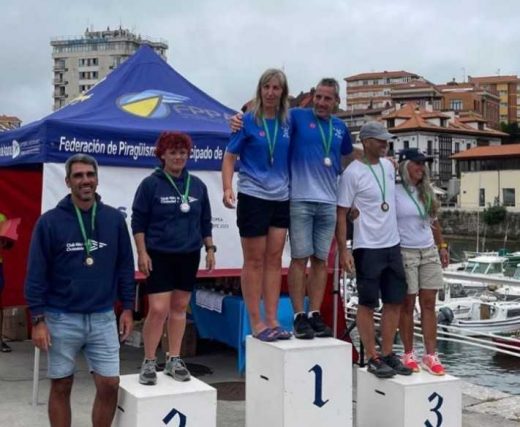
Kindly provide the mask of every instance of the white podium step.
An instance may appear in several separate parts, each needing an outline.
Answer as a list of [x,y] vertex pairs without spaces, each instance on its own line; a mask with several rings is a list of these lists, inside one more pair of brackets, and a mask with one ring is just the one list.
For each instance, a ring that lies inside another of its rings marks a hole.
[[372,374],[367,372],[366,368],[357,368],[357,402],[356,406],[357,424],[362,427],[379,426],[406,427],[461,427],[462,419],[462,401],[460,380],[450,375],[440,376],[435,376],[423,371],[407,376],[397,375],[390,379],[379,379]]
[[216,427],[216,412],[217,398],[216,389],[193,377],[187,382],[178,382],[158,371],[158,383],[154,386],[147,386],[139,384],[137,374],[121,376],[118,403],[115,420],[113,425],[119,427],[153,427],[157,426],[194,427]]
[[337,427],[352,427],[352,363],[351,344],[332,338],[316,338],[312,340],[299,340],[295,338],[285,341],[267,343],[248,336],[246,343],[246,427],[314,427],[318,426]]

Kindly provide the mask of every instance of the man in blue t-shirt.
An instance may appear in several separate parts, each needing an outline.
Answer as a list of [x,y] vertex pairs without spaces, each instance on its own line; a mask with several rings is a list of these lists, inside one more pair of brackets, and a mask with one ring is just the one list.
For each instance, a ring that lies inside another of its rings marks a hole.
[[[318,84],[313,96],[313,109],[294,109],[290,110],[291,131],[290,169],[291,173],[290,190],[290,229],[291,261],[288,278],[290,296],[295,314],[293,326],[296,338],[307,339],[332,336],[332,329],[323,322],[320,310],[323,300],[327,277],[327,260],[336,224],[336,201],[337,179],[353,150],[349,132],[344,122],[332,115],[340,102],[338,81],[331,78],[324,78]],[[304,309],[304,300],[306,287],[310,302],[308,314]],[[310,258],[310,269],[306,279],[306,267]]]

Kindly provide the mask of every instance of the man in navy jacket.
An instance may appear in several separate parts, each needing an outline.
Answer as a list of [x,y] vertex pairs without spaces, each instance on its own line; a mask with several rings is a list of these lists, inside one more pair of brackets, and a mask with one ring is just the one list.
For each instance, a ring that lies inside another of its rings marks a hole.
[[[92,413],[93,426],[110,426],[116,409],[119,380],[119,339],[126,339],[132,328],[132,309],[135,297],[134,266],[130,239],[124,218],[118,210],[102,203],[96,192],[98,181],[98,166],[96,160],[89,155],[77,154],[66,161],[66,183],[71,193],[59,202],[57,207],[45,213],[39,218],[33,233],[29,257],[25,293],[32,317],[32,340],[36,347],[48,352],[48,375],[51,380],[48,411],[51,426],[71,426],[70,394],[72,389],[75,359],[80,351],[84,353],[93,376],[97,390]],[[119,322],[119,335],[113,307],[116,300],[121,300],[123,309]]]

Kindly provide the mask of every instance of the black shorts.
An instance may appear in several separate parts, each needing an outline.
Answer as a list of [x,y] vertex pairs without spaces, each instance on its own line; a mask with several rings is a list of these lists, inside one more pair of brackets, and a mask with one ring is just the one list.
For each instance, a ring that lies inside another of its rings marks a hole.
[[380,249],[374,249],[360,248],[353,251],[356,271],[356,280],[358,292],[359,304],[365,306],[373,308],[377,307],[380,293],[383,303],[400,304],[405,300],[407,290],[406,279],[400,251],[400,246],[397,245],[393,247]]
[[145,294],[151,294],[179,290],[192,292],[195,282],[200,260],[200,250],[196,252],[175,254],[152,251],[148,252],[152,262],[152,270],[143,289]]
[[283,228],[288,229],[290,220],[289,211],[289,201],[271,201],[255,197],[241,193],[238,194],[237,215],[237,225],[239,229],[239,233],[241,237],[255,237],[266,236],[270,227]]

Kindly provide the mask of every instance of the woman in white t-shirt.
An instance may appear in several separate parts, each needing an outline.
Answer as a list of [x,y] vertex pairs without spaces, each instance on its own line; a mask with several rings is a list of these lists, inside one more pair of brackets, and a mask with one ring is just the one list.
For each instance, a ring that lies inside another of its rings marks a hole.
[[413,315],[417,293],[421,310],[421,322],[424,339],[425,351],[421,361],[421,366],[433,375],[444,375],[445,371],[436,354],[437,338],[437,322],[435,310],[436,292],[443,287],[442,269],[449,264],[447,245],[443,239],[437,215],[438,205],[429,180],[429,169],[425,162],[430,159],[416,149],[406,149],[399,154],[399,172],[402,182],[396,186],[396,197],[397,219],[400,237],[401,250],[408,288],[407,296],[401,310],[399,330],[405,353],[402,359],[403,364],[417,372],[421,369],[413,349]]

